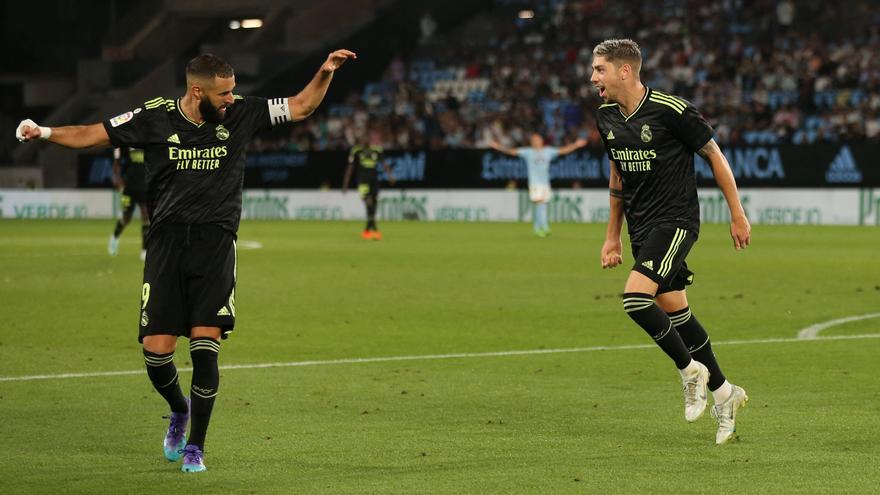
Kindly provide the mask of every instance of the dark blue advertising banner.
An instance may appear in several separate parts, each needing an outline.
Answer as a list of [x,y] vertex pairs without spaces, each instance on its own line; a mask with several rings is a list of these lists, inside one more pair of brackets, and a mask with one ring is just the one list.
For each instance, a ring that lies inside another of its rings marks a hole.
[[[818,145],[743,146],[723,149],[740,187],[880,187],[880,146],[868,144],[824,144]],[[397,186],[408,188],[453,188],[457,189],[525,187],[527,167],[521,159],[486,150],[434,150],[398,151],[390,150],[384,156],[393,171]],[[341,152],[279,152],[249,153],[246,159],[245,188],[293,188],[312,189],[341,187],[348,154]],[[552,161],[550,173],[553,186],[563,188],[604,188],[608,186],[609,162],[603,149],[585,148]],[[79,162],[78,187],[101,188],[111,186],[111,160],[109,152],[101,155],[82,155]],[[697,155],[695,162],[695,171],[699,187],[710,187],[715,185],[711,167]],[[380,167],[380,180],[387,181],[384,169]]]

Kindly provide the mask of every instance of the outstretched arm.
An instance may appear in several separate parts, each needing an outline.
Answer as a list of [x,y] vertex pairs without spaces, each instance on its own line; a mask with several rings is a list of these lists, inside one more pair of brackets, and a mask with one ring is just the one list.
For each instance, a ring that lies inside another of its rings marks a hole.
[[730,233],[736,250],[742,250],[750,244],[750,224],[747,218],[743,207],[739,198],[734,176],[726,158],[713,138],[697,152],[711,165],[715,179],[725,198],[731,215]]
[[509,148],[505,147],[496,141],[490,141],[490,147],[494,150],[498,152],[512,156],[519,156],[516,149]]
[[16,131],[16,136],[21,143],[37,139],[43,139],[70,148],[78,148],[105,147],[110,145],[110,139],[103,124],[99,123],[87,125],[78,125],[48,128],[39,126],[30,119],[26,119],[20,123]]
[[622,263],[622,252],[621,235],[623,220],[623,209],[622,182],[618,173],[614,162],[610,160],[609,194],[610,192],[609,200],[610,212],[608,224],[606,231],[606,237],[601,252],[601,260],[602,268],[612,268]]
[[565,146],[558,148],[558,152],[559,156],[568,154],[587,145],[587,140],[582,138],[578,138],[575,142]]
[[303,120],[315,111],[324,98],[332,80],[334,72],[348,60],[357,58],[355,53],[344,49],[331,52],[327,59],[307,86],[296,95],[288,98],[288,103],[293,121]]

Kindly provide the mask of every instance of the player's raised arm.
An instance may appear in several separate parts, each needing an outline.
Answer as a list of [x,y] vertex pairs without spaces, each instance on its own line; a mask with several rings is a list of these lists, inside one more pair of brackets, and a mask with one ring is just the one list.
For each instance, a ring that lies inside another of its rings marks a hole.
[[714,139],[710,139],[698,152],[711,166],[715,179],[725,198],[731,215],[730,233],[736,250],[742,250],[750,244],[750,224],[747,218],[743,207],[739,198],[734,176],[726,159]]
[[356,53],[341,48],[329,54],[327,59],[307,86],[296,95],[288,98],[288,103],[292,120],[297,121],[305,119],[315,111],[324,98],[335,71],[349,59],[357,59]]
[[621,235],[623,220],[623,207],[622,182],[614,162],[610,160],[609,189],[609,201],[610,211],[608,224],[606,232],[606,238],[601,251],[601,260],[602,268],[612,268],[622,263],[622,252]]
[[506,154],[512,156],[519,156],[517,150],[512,148],[508,148],[502,145],[498,142],[494,140],[490,142],[490,147],[494,150],[500,153]]
[[577,150],[587,145],[588,141],[582,138],[578,138],[575,142],[565,146],[558,148],[558,155],[565,155]]
[[25,142],[38,139],[46,140],[66,147],[79,149],[97,147],[105,147],[110,145],[110,139],[102,123],[57,127],[52,128],[39,126],[31,119],[21,121],[16,131],[16,138],[21,142]]

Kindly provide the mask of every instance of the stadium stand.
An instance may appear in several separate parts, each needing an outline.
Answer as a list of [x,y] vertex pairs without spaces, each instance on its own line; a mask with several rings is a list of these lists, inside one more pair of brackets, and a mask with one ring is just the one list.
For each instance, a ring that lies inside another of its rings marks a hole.
[[[0,131],[10,136],[22,115],[28,115],[46,125],[58,125],[73,122],[95,122],[137,105],[156,95],[183,94],[182,66],[193,56],[202,52],[214,52],[235,64],[239,91],[248,95],[257,85],[306,61],[309,56],[339,42],[368,25],[394,0],[326,0],[322,2],[303,0],[247,0],[168,2],[99,0],[79,10],[79,2],[61,1],[49,8],[49,16],[40,19],[28,14],[26,7],[10,3],[3,5],[3,42],[8,46],[21,46],[21,56],[2,69],[0,93],[4,105],[0,113]],[[43,167],[45,187],[75,184],[76,154],[59,147],[43,147],[38,144],[18,145],[14,141],[2,140],[0,164],[37,164]],[[229,29],[230,19],[257,18],[264,21],[261,30]],[[48,43],[59,48],[48,53],[35,49]],[[333,14],[343,8],[348,15],[341,17]]]
[[[377,0],[244,0],[173,2],[95,0],[84,7],[73,1],[56,2],[46,16],[34,21],[20,4],[8,3],[3,6],[3,42],[17,48],[17,55],[4,65],[0,89],[0,131],[10,135],[19,118],[26,114],[47,125],[98,120],[158,94],[173,94],[182,90],[181,67],[195,53],[208,50],[225,57],[236,67],[240,93],[272,95],[309,79],[317,54],[343,43],[364,55],[312,119],[253,141],[252,151],[346,150],[367,127],[378,129],[387,149],[485,148],[493,138],[507,145],[522,144],[526,132],[539,129],[555,145],[582,136],[596,140],[593,114],[599,100],[589,82],[591,47],[606,37],[632,36],[644,49],[643,79],[649,84],[692,100],[715,126],[719,142],[726,145],[880,141],[880,4],[874,2],[743,0],[671,0],[655,3],[590,0],[483,0],[468,2]],[[22,146],[5,139],[0,142],[0,164],[38,164],[45,170],[45,187],[74,183],[74,154],[56,147]],[[264,18],[264,27],[256,30],[229,30],[229,18]],[[36,53],[40,43],[52,43],[53,51]],[[519,18],[522,11],[533,11],[532,18]],[[347,16],[331,15],[344,7]]]
[[[286,137],[257,141],[254,150],[344,150],[367,125],[381,130],[387,148],[484,148],[492,138],[507,144],[523,143],[523,134],[534,128],[543,132],[554,145],[581,136],[595,137],[592,113],[599,102],[589,82],[591,47],[606,37],[631,36],[642,44],[645,60],[642,77],[649,84],[692,100],[716,127],[721,144],[772,144],[880,140],[880,3],[858,1],[847,7],[833,0],[725,2],[675,0],[644,5],[635,14],[629,2],[543,0],[538,2],[496,0],[490,8],[458,26],[426,36],[409,56],[392,59],[383,74]],[[521,20],[517,14],[524,9],[534,9],[534,18]]]

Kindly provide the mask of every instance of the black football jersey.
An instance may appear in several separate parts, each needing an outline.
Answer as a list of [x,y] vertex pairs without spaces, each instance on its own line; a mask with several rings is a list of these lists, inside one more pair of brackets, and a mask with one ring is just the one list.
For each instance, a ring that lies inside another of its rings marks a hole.
[[382,159],[383,149],[378,146],[372,146],[365,147],[357,145],[350,150],[349,160],[354,162],[357,166],[357,175],[359,183],[368,183],[377,180],[377,166],[381,163]]
[[146,189],[146,176],[144,158],[144,150],[136,148],[125,148],[121,150],[121,176],[127,189],[144,192]]
[[622,179],[624,211],[632,243],[640,243],[652,228],[661,224],[669,224],[698,233],[700,221],[700,213],[694,167],[694,154],[712,138],[715,132],[697,110],[686,100],[648,88],[642,100],[631,116],[625,116],[617,103],[602,104],[597,111],[597,125],[605,146],[609,159],[613,161]]
[[148,194],[152,202],[152,227],[157,228],[166,223],[195,224],[216,224],[232,232],[237,232],[241,214],[242,194],[246,146],[254,134],[273,125],[290,121],[286,98],[267,99],[258,97],[243,97],[236,95],[234,103],[227,108],[225,117],[221,123],[195,123],[185,116],[179,107],[180,99],[156,98],[148,101],[141,107],[103,122],[113,146],[143,148],[148,177]]

